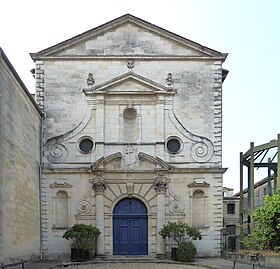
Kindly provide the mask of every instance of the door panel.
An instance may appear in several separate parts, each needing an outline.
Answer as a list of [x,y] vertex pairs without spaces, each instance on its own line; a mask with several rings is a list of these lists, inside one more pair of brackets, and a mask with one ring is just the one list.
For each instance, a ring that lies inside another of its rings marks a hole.
[[114,255],[148,255],[148,234],[147,211],[145,205],[141,201],[131,198],[133,199],[126,199],[119,202],[116,206],[114,211],[113,222],[113,251]]

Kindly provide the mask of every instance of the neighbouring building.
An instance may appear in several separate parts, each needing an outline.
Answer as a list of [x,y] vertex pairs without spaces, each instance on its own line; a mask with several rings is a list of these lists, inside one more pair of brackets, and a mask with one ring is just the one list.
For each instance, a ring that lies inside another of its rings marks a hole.
[[22,259],[29,259],[40,256],[40,195],[39,191],[40,167],[40,153],[41,113],[39,107],[31,96],[2,49],[0,47],[0,262],[7,262]]
[[[270,195],[272,195],[275,191],[276,193],[276,188],[272,190],[271,194],[269,194],[269,188],[268,177],[267,177],[260,180],[254,184],[254,209],[256,209],[264,204],[264,202],[265,196]],[[248,188],[245,188],[243,191],[243,195],[244,195],[243,199],[244,207],[245,208],[249,209],[250,205],[250,202],[248,196]],[[273,174],[271,177],[270,185],[274,186],[274,179],[275,175]],[[234,194],[233,197],[236,198],[240,199],[240,192]],[[271,186],[270,189],[272,189]]]
[[97,255],[148,255],[165,256],[170,247],[169,242],[161,238],[158,232],[167,221],[182,220],[201,229],[203,240],[195,242],[199,256],[219,256],[221,249],[221,231],[223,227],[223,174],[226,170],[222,165],[222,84],[228,72],[221,67],[227,55],[194,42],[131,15],[127,14],[70,39],[31,55],[35,63],[36,101],[45,115],[43,122],[43,150],[41,187],[42,239],[41,246],[43,258],[70,254],[69,242],[61,237],[66,229],[76,223],[85,223],[97,226],[102,232],[97,241]]
[[[243,223],[241,223],[240,198],[240,192],[233,194],[233,189],[225,187],[223,189],[224,202],[223,211],[223,241],[223,249],[229,251],[237,251],[240,247],[240,234],[243,229],[243,233],[248,233],[248,223],[246,219]],[[274,185],[274,179],[275,175],[274,174],[269,177],[267,177],[259,181],[254,184],[254,210],[263,205],[265,197],[268,195],[272,195],[276,189],[272,188]],[[248,197],[248,187],[243,190],[243,205],[245,209],[249,210],[250,206],[250,200]],[[271,189],[271,193],[269,194],[269,189]]]
[[223,229],[222,233],[223,237],[222,243],[223,241],[223,250],[230,251],[235,251],[239,249],[239,245],[240,241],[239,239],[240,231],[240,214],[239,205],[240,201],[238,197],[233,196],[233,189],[231,188],[224,187],[223,190]]

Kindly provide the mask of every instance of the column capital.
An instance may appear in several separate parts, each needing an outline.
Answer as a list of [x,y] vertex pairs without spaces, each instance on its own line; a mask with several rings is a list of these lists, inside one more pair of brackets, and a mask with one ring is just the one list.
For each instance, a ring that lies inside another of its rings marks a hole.
[[165,193],[169,183],[169,180],[165,177],[156,177],[154,181],[154,185],[153,183],[154,188],[157,193]]
[[92,182],[92,187],[96,194],[103,194],[106,189],[107,184],[106,183],[104,179],[93,179]]

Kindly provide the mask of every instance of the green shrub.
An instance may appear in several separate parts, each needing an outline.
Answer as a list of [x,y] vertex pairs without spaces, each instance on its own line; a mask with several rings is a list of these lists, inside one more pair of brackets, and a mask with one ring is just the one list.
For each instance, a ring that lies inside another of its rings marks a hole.
[[63,238],[68,239],[66,240],[71,240],[71,248],[78,249],[86,250],[90,250],[94,248],[95,242],[95,240],[100,233],[101,233],[99,229],[96,227],[91,225],[81,224],[76,224],[64,233]]
[[202,239],[202,235],[198,228],[189,226],[188,224],[183,222],[180,220],[176,221],[178,222],[172,222],[168,221],[167,225],[166,223],[160,230],[158,234],[164,238],[171,238],[177,242],[178,246],[175,259],[184,262],[188,262],[193,261],[196,255],[197,251],[195,245],[190,241],[193,240],[200,240]]
[[252,230],[251,234],[245,235],[241,238],[241,242],[244,247],[244,249],[249,250],[260,250],[262,251],[266,249],[267,248],[267,244],[266,240],[265,235],[261,233],[257,230]]
[[195,245],[190,241],[186,242],[183,242],[178,245],[177,254],[177,260],[183,262],[190,262],[194,261],[195,257],[197,253],[197,251]]
[[251,234],[250,234],[242,239],[242,243],[243,243],[246,249],[253,250],[267,250],[265,251],[271,250],[276,252],[279,251],[280,245],[280,221],[279,223],[280,217],[280,189],[276,193],[271,196],[266,196],[265,198],[264,205],[260,207],[254,212],[253,217],[253,225],[251,225]]

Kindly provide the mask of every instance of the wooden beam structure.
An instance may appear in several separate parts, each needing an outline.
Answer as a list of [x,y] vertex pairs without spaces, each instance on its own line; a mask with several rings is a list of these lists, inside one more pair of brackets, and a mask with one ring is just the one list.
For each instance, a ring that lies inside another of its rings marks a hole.
[[[249,226],[251,221],[251,216],[255,209],[254,199],[255,179],[255,168],[263,168],[263,167],[268,169],[268,195],[272,195],[274,193],[280,188],[280,184],[278,176],[280,169],[280,134],[278,134],[277,139],[261,145],[255,146],[253,141],[250,144],[250,149],[245,153],[241,152],[240,155],[240,213],[240,224],[242,225],[247,218],[248,222]],[[244,188],[244,166],[246,166],[248,170],[247,180],[248,184],[247,195],[247,199],[244,198],[245,193]],[[272,188],[272,176],[271,171],[274,171],[273,178],[274,183]],[[264,161],[267,155],[268,157],[267,161]],[[271,150],[273,154],[272,159],[271,156]],[[277,162],[273,162],[275,158]],[[246,204],[246,199],[248,202]]]

